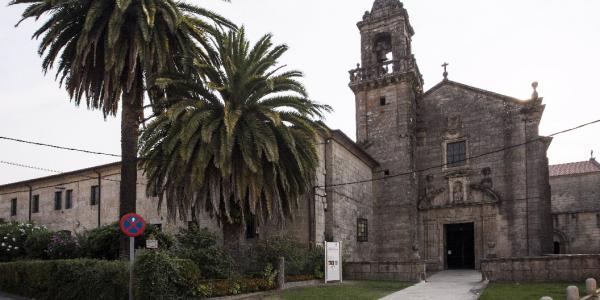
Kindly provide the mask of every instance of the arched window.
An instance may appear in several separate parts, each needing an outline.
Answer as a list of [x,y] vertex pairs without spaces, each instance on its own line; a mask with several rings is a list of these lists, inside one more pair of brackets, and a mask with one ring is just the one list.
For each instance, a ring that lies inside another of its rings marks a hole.
[[374,44],[373,49],[374,49],[378,64],[379,63],[383,63],[389,61],[393,59],[392,50],[392,46],[391,35],[388,33],[381,33],[376,36],[374,40]]

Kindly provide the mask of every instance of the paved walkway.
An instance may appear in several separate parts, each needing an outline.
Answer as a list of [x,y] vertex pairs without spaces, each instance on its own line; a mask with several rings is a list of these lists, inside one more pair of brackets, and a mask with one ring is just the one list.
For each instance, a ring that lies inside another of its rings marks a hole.
[[470,270],[447,270],[435,274],[426,280],[428,282],[422,282],[400,291],[382,298],[381,300],[476,300],[480,295],[488,282],[481,282],[482,276],[478,271]]

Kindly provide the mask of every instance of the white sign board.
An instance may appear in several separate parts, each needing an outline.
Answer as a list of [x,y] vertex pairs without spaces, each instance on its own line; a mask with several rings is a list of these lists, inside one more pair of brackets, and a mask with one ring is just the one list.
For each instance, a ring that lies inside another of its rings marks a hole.
[[341,255],[342,251],[342,242],[325,242],[325,283],[329,282],[336,281],[342,282],[342,259]]
[[158,240],[146,240],[146,248],[149,249],[158,249]]

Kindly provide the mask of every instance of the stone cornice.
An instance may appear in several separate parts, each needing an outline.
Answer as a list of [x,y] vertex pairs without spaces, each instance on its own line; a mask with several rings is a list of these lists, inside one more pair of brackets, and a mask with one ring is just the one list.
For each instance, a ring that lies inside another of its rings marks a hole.
[[395,73],[387,74],[381,77],[366,80],[362,80],[355,82],[350,83],[349,86],[353,91],[355,93],[366,90],[381,87],[383,87],[401,82],[409,82],[414,87],[417,94],[422,93],[422,86],[416,76],[414,72],[410,72],[406,73]]

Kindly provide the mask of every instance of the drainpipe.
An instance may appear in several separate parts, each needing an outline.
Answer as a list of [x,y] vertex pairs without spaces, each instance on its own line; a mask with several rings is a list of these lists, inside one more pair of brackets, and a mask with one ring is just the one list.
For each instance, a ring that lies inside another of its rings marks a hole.
[[525,202],[526,224],[526,238],[527,256],[531,256],[530,249],[530,244],[529,221],[529,207],[528,176],[528,152],[527,125],[528,119],[526,114],[524,120],[524,136],[525,144],[524,148],[525,154]]
[[32,192],[33,190],[31,185],[25,185],[28,187],[29,191],[29,201],[28,218],[28,222],[31,223],[32,221]]
[[95,171],[98,176],[98,182],[97,180],[98,189],[97,210],[98,208],[97,215],[97,227],[100,228],[101,226],[101,204],[102,184],[102,180],[101,174],[99,171]]

